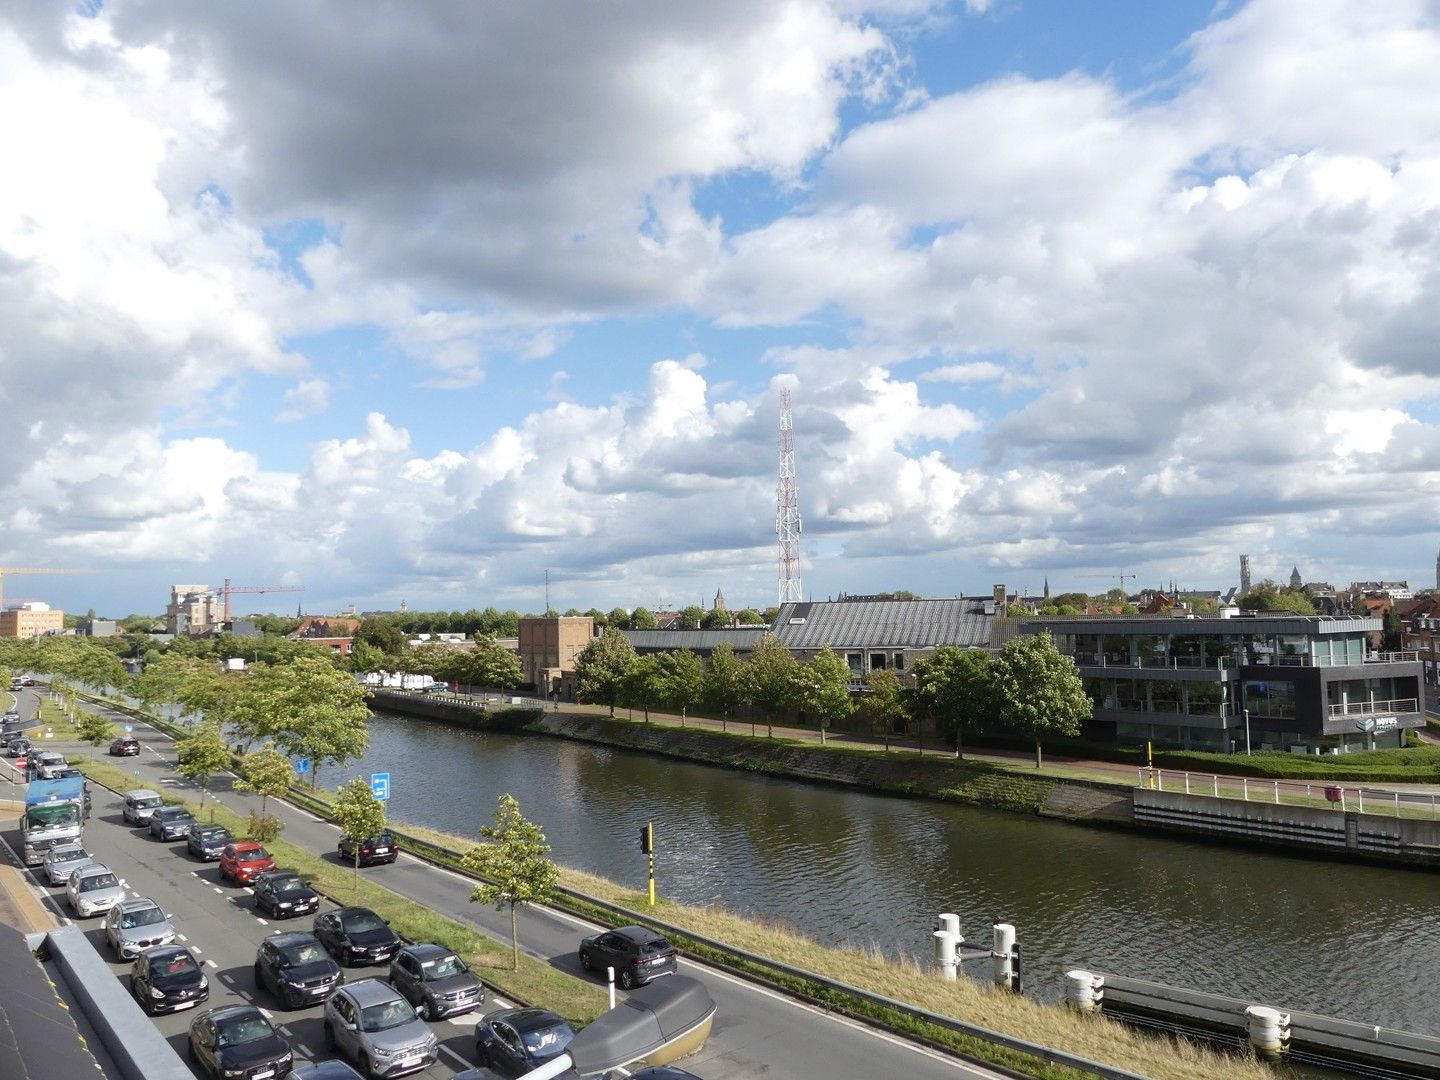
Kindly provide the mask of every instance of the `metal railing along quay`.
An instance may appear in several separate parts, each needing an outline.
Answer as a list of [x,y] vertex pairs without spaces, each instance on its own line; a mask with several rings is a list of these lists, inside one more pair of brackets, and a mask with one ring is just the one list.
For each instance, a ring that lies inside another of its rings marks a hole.
[[1414,817],[1440,820],[1440,794],[1372,788],[1350,783],[1321,783],[1241,777],[1230,775],[1171,770],[1142,766],[1138,770],[1137,787],[1190,795],[1292,806],[1329,807],[1337,810],[1392,817]]

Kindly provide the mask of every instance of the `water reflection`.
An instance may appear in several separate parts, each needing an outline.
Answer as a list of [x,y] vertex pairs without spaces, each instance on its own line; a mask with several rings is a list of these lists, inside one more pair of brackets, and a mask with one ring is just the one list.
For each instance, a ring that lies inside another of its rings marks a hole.
[[686,903],[723,902],[728,908],[786,922],[825,942],[877,942],[889,952],[926,956],[935,913],[955,910],[968,939],[985,940],[991,923],[1003,918],[1018,925],[1033,987],[1054,997],[1064,968],[1078,964],[1440,1035],[1440,1000],[1412,991],[1440,962],[1440,904],[1433,875],[1312,861],[1073,826],[1037,818],[804,784],[556,739],[487,734],[381,715],[372,724],[370,753],[346,775],[391,771],[392,817],[474,837],[506,790],[543,826],[559,862],[643,888],[646,863],[637,846],[639,825],[653,819],[657,833],[657,877],[661,893]]

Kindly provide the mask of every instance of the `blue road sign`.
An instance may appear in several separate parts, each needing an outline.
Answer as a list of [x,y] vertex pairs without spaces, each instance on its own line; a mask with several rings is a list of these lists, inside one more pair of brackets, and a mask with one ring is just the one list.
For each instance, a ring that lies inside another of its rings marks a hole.
[[129,724],[124,725],[124,730],[127,735],[133,733],[133,725]]
[[309,773],[311,769],[311,762],[309,758],[297,758],[294,764],[294,769],[297,774],[302,775]]
[[388,800],[390,793],[390,776],[388,772],[372,774],[371,781],[372,793],[377,800]]

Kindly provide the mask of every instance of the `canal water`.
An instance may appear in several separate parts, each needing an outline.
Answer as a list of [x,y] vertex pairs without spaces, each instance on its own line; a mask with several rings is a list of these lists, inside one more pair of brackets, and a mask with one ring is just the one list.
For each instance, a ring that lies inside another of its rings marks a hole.
[[1065,969],[1079,966],[1255,999],[1270,1004],[1440,1035],[1440,994],[1430,993],[1429,978],[1440,971],[1440,890],[1433,874],[1296,858],[1075,826],[1036,817],[811,785],[551,738],[480,733],[396,716],[375,715],[366,759],[324,781],[381,770],[391,773],[390,817],[477,838],[503,792],[513,793],[527,817],[543,826],[557,862],[643,888],[646,862],[639,850],[639,826],[654,821],[658,891],[687,905],[715,904],[791,926],[825,943],[867,945],[928,960],[935,914],[956,911],[968,942],[987,944],[992,922],[1013,922],[1024,952],[1027,992],[1057,999]]

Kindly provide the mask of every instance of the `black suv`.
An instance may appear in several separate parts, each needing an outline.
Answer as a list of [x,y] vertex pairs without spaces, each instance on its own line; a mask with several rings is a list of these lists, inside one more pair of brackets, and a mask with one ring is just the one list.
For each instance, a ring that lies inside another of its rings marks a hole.
[[425,1020],[441,1019],[477,1008],[485,1002],[484,986],[458,955],[439,944],[420,943],[407,946],[399,951],[391,961],[389,981],[415,1008],[418,1016]]
[[654,931],[638,926],[627,926],[582,939],[579,950],[579,960],[584,970],[604,973],[607,967],[615,967],[620,986],[627,990],[646,983],[659,976],[673,974],[677,969],[677,953],[671,945]]
[[198,1064],[205,1075],[216,1078],[240,1076],[249,1077],[263,1074],[283,1077],[290,1072],[294,1057],[288,1045],[257,1007],[246,1005],[234,1005],[210,1010],[196,1017],[191,1023],[188,1038],[189,1060]]
[[386,922],[369,909],[361,907],[349,907],[317,916],[313,922],[315,934],[328,951],[344,966],[387,963],[402,944],[399,938]]
[[[359,865],[368,866],[384,863],[394,863],[398,855],[398,846],[392,833],[386,830],[358,842],[359,854]],[[338,845],[338,854],[348,864],[354,865],[357,843],[354,838],[342,837]]]
[[191,826],[187,833],[186,843],[188,853],[203,861],[217,861],[226,846],[232,842],[234,838],[229,830],[223,826],[197,823]]
[[253,894],[256,908],[269,913],[271,917],[277,919],[312,913],[319,909],[319,894],[307,884],[297,872],[288,870],[277,870],[263,873],[256,877],[253,887]]
[[261,945],[255,961],[254,974],[257,987],[270,990],[285,1008],[294,1009],[322,1001],[343,981],[341,970],[314,935],[304,932],[275,933]]

